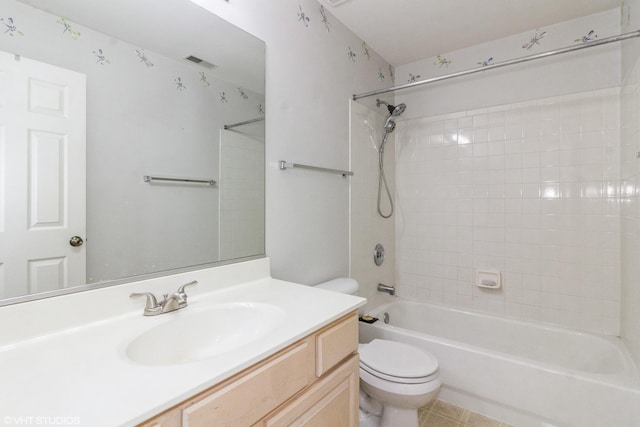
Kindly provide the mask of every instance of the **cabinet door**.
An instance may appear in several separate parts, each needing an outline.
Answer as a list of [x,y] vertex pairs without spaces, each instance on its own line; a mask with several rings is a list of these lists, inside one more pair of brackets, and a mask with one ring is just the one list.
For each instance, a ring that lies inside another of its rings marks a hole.
[[345,359],[351,354],[357,352],[358,338],[358,324],[357,313],[354,312],[331,325],[319,332],[316,336],[316,376],[320,377],[330,370],[341,361]]
[[257,425],[267,427],[303,426],[308,427],[354,427],[358,426],[359,362],[358,355],[354,353],[352,357],[311,387],[306,392],[279,411],[264,420]]

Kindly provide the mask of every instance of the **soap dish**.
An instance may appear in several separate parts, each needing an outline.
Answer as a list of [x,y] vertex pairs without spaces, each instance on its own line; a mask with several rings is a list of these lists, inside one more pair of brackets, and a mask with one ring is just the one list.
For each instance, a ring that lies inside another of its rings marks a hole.
[[497,271],[477,271],[475,285],[479,287],[491,289],[498,289],[502,287],[501,278],[501,272]]

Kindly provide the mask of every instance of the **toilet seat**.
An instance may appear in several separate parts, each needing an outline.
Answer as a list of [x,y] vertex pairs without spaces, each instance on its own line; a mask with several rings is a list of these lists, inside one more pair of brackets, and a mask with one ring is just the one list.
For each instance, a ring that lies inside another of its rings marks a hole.
[[[419,383],[413,383],[393,381],[381,378],[364,370],[361,365],[359,372],[361,387],[366,393],[370,393],[369,387],[373,387],[387,394],[387,398],[389,393],[401,396],[405,399],[409,397],[422,396],[425,394],[433,392],[437,390],[441,387],[442,383],[437,374],[433,376],[431,380]],[[412,401],[408,399],[407,403]],[[385,401],[385,399],[380,400]]]
[[418,384],[432,381],[438,377],[438,362],[436,358],[425,350],[403,343],[386,340],[375,339],[369,343],[359,345],[360,361],[361,369],[378,378],[396,383],[409,384]]

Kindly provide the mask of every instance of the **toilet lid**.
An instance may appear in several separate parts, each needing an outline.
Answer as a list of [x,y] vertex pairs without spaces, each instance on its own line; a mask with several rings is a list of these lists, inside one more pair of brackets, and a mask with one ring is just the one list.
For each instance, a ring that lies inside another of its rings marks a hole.
[[363,344],[359,345],[360,362],[367,367],[384,375],[399,378],[425,378],[437,372],[438,368],[438,361],[434,356],[425,350],[406,344],[398,342],[386,340],[375,339],[367,344]]

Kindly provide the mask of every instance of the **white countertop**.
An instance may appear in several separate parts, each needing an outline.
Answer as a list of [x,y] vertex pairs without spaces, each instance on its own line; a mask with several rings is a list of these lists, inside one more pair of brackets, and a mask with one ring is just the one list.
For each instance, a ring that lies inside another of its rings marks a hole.
[[[144,297],[127,310],[80,325],[69,324],[65,327],[39,335],[30,330],[25,340],[0,341],[0,425],[75,425],[95,427],[133,426],[210,387],[363,305],[367,300],[265,277],[231,286],[225,285],[210,285],[211,291],[189,295],[189,306],[176,312],[150,317],[143,316]],[[272,304],[284,310],[286,317],[270,334],[237,349],[208,359],[182,364],[154,366],[138,364],[128,359],[125,354],[126,345],[141,333],[190,310],[227,302],[251,302]],[[140,285],[128,285],[119,290],[123,299],[128,300],[129,292],[142,290]],[[14,325],[3,324],[1,328],[21,328],[14,320],[20,317],[13,311]],[[28,316],[28,302],[21,307],[22,316]],[[11,316],[3,318],[1,306],[0,321],[7,321]],[[56,305],[49,300],[47,310]],[[82,298],[90,301],[89,291]],[[200,288],[207,288],[201,279]]]

